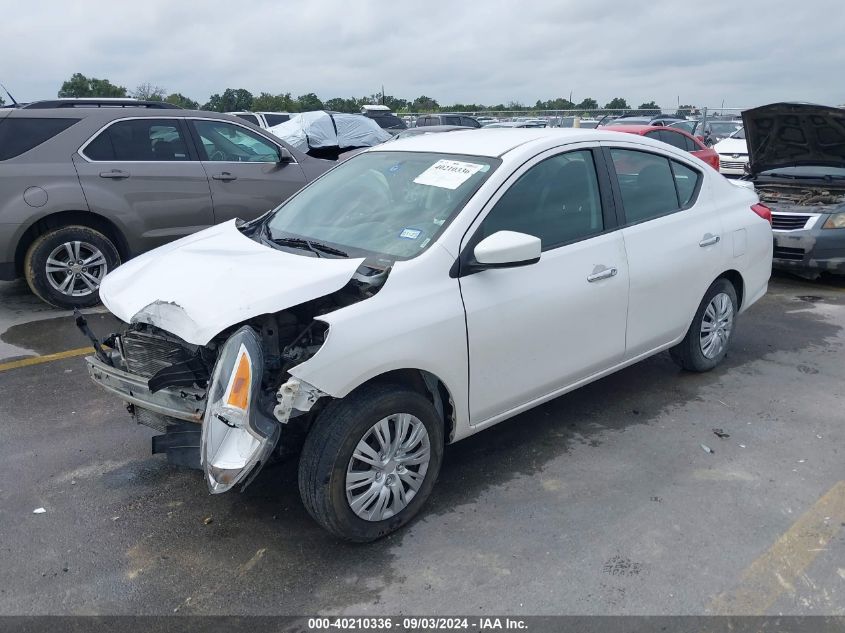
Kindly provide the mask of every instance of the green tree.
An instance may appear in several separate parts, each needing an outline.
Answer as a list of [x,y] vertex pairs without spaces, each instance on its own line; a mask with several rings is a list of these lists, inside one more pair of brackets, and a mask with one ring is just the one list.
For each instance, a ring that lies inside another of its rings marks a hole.
[[406,110],[410,104],[407,100],[399,98],[389,95],[385,95],[380,103],[382,103],[396,113],[396,111]]
[[324,102],[324,108],[331,111],[347,113],[357,113],[360,111],[359,100],[353,97],[349,98],[335,97]]
[[575,109],[582,110],[582,111],[595,110],[599,108],[598,102],[592,98],[584,98],[580,103],[575,106]]
[[74,73],[71,78],[63,83],[58,93],[58,97],[62,98],[81,97],[127,97],[127,91],[125,87],[118,86],[105,79],[89,78],[80,73]]
[[234,89],[228,88],[221,94],[212,94],[207,103],[201,109],[220,112],[245,111],[252,110],[253,104],[253,95],[248,91],[244,89]]
[[180,93],[172,93],[163,100],[166,102],[187,109],[199,109],[199,105],[198,102],[192,100]]
[[260,95],[254,98],[252,108],[257,111],[280,112],[288,112],[293,111],[294,103],[290,93],[282,93],[274,95],[263,91]]
[[166,93],[165,89],[147,82],[139,85],[132,94],[134,98],[142,100],[157,101],[164,101]]
[[678,109],[675,113],[675,116],[682,118],[694,114],[698,112],[698,107],[691,105],[680,105]]
[[560,97],[555,99],[551,99],[547,101],[538,100],[535,105],[535,110],[572,110],[576,106],[566,98]]
[[604,106],[604,109],[611,110],[629,110],[630,108],[627,102],[624,98],[618,97],[614,98]]
[[641,104],[638,109],[642,110],[655,111],[660,111],[660,106],[658,105],[652,100],[652,101]]
[[324,109],[324,104],[317,96],[315,93],[306,93],[308,94],[300,95],[295,101],[295,105],[298,111],[304,112],[320,110]]
[[440,108],[438,102],[434,99],[424,96],[420,96],[411,103],[410,109],[415,112],[437,112]]
[[5,101],[1,95],[0,97],[0,106],[3,106],[5,103]]

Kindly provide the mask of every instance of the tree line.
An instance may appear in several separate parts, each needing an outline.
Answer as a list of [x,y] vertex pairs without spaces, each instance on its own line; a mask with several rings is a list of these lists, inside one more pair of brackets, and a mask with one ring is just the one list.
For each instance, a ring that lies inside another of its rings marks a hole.
[[[585,112],[599,110],[614,112],[627,111],[653,112],[660,110],[660,106],[653,101],[643,103],[636,107],[631,106],[625,98],[615,97],[602,107],[594,98],[586,98],[576,103],[562,97],[545,101],[538,99],[533,106],[514,101],[496,104],[460,103],[442,105],[435,99],[424,95],[411,100],[378,93],[362,97],[336,97],[323,101],[314,92],[294,97],[289,93],[274,94],[265,92],[255,95],[243,88],[235,89],[229,88],[210,96],[207,102],[201,104],[178,92],[169,93],[164,88],[148,83],[143,83],[133,90],[114,84],[106,79],[90,78],[80,73],[74,73],[71,78],[63,83],[58,93],[58,97],[133,97],[138,99],[167,102],[187,109],[198,109],[221,112],[244,111],[299,112],[327,109],[340,112],[359,113],[362,105],[381,103],[398,113],[417,112],[546,111],[565,110]],[[676,114],[683,117],[696,109],[690,105],[683,105],[677,109]]]

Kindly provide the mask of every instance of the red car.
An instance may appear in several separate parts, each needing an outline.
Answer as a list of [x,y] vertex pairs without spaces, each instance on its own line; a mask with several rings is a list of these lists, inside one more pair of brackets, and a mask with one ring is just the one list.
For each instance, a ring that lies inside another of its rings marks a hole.
[[719,155],[715,150],[705,145],[702,141],[682,130],[659,126],[615,125],[601,126],[602,130],[630,133],[644,136],[665,142],[675,147],[689,152],[715,169],[719,172]]

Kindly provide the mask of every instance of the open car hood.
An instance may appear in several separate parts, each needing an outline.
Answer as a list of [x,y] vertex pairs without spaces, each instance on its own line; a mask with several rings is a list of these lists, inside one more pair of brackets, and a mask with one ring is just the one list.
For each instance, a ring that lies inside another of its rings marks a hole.
[[227,328],[259,315],[277,312],[332,293],[340,289],[350,281],[363,259],[341,259],[319,258],[277,250],[252,240],[241,233],[233,220],[163,246],[131,260],[106,276],[100,288],[100,296],[105,306],[123,322],[141,322],[151,324],[175,335],[189,343],[203,345]]
[[845,167],[845,109],[811,104],[791,103],[776,103],[745,111],[742,115],[748,147],[750,172],[754,174],[777,168],[797,166],[822,166]]

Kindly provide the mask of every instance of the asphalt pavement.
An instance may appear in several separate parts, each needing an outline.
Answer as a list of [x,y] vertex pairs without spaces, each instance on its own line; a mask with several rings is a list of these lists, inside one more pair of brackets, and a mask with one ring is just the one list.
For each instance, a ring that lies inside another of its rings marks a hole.
[[[741,318],[727,362],[709,374],[685,374],[663,353],[447,448],[440,478],[428,506],[407,528],[374,544],[352,545],[334,540],[313,523],[298,500],[295,462],[268,467],[246,492],[209,496],[201,472],[181,469],[150,453],[151,430],[133,423],[120,402],[95,387],[88,378],[80,351],[86,344],[69,314],[40,305],[21,282],[0,283],[0,614],[679,614],[845,614],[845,281],[812,282],[777,275],[767,296]],[[103,336],[119,325],[101,309],[89,311],[92,328]]]

